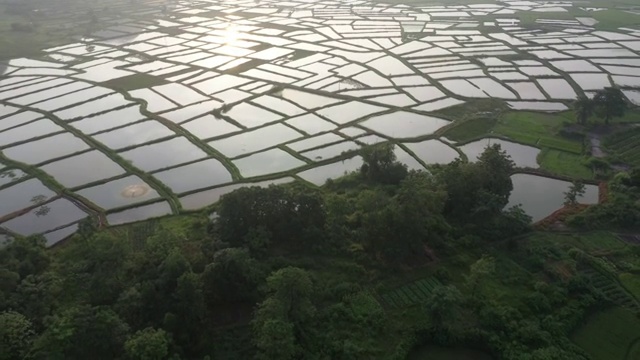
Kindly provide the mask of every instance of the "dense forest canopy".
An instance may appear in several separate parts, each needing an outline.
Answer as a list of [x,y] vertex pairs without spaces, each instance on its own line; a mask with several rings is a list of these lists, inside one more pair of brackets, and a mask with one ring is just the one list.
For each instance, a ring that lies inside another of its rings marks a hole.
[[[404,359],[415,345],[426,343],[477,348],[502,359],[588,359],[588,355],[566,337],[588,312],[610,302],[581,276],[562,277],[544,267],[547,257],[575,265],[590,257],[576,250],[570,254],[556,246],[533,250],[519,246],[515,238],[530,231],[530,218],[519,208],[505,209],[513,186],[510,179],[515,166],[498,144],[487,148],[475,162],[457,162],[433,167],[430,172],[408,170],[395,160],[391,144],[366,148],[362,169],[317,189],[301,185],[242,188],[221,198],[212,221],[207,213],[171,218],[121,228],[97,230],[87,222],[78,234],[52,250],[45,249],[43,239],[35,237],[17,239],[0,250],[0,359]],[[379,300],[388,283],[410,270],[430,273],[437,284],[422,304],[398,311]],[[638,173],[620,177],[616,185],[637,193]],[[524,290],[517,300],[494,295],[502,285]],[[593,217],[608,219],[608,210],[595,209],[575,221],[590,222]],[[518,271],[508,270],[520,261]],[[543,270],[544,277],[530,275]]]

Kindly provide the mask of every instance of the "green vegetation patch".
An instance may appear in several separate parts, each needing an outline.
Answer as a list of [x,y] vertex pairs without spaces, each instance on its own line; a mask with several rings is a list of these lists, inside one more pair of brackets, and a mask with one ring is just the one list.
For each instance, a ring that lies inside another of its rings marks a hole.
[[618,132],[606,138],[604,142],[605,145],[610,154],[617,158],[621,161],[633,166],[640,166],[640,128],[633,129],[629,129]]
[[390,307],[397,308],[405,307],[415,305],[427,301],[432,291],[436,288],[442,285],[437,279],[433,277],[424,278],[392,290],[381,295],[383,302]]
[[588,252],[599,251],[612,251],[625,249],[628,246],[614,234],[607,232],[596,232],[594,233],[577,235],[573,235],[574,242],[572,243]]
[[102,84],[103,86],[118,90],[128,91],[145,88],[149,88],[154,86],[161,85],[168,83],[168,82],[161,78],[154,76],[146,74],[136,74],[128,76],[119,78],[107,81]]
[[600,22],[595,26],[599,29],[610,30],[616,30],[621,27],[633,26],[640,24],[640,16],[625,12],[620,10],[614,9],[609,9],[609,10],[593,12],[589,13],[591,17],[595,19]]
[[640,275],[627,273],[623,273],[619,275],[619,279],[622,284],[626,290],[630,292],[635,298],[640,300]]
[[445,135],[448,139],[459,142],[467,141],[489,133],[496,123],[498,119],[487,117],[481,118],[471,119],[456,125],[446,132]]
[[489,360],[493,359],[490,355],[484,352],[472,349],[464,348],[451,348],[432,345],[427,345],[416,350],[409,355],[408,360]]
[[544,149],[537,158],[541,168],[552,173],[573,178],[586,179],[593,179],[593,173],[591,169],[584,165],[584,157],[576,154],[554,149]]
[[559,135],[565,124],[570,121],[567,117],[559,115],[530,112],[509,112],[504,114],[497,123],[493,130],[494,133],[506,136],[520,142],[539,147],[546,147],[578,154],[582,154],[582,145],[580,141],[568,139]]
[[636,340],[640,339],[640,321],[634,314],[623,308],[616,307],[593,315],[587,319],[586,324],[572,334],[571,339],[588,352],[593,360],[618,360],[633,359],[626,356]]

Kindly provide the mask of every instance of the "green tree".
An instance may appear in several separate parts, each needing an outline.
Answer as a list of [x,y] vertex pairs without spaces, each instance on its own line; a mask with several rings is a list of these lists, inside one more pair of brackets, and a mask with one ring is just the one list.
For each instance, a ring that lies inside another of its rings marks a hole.
[[57,359],[114,359],[120,357],[123,353],[123,346],[128,334],[128,326],[110,309],[98,307],[76,306],[52,316],[45,331],[34,343],[36,358]]
[[363,159],[363,164],[360,170],[362,175],[368,180],[373,182],[377,182],[385,184],[398,184],[407,174],[407,166],[396,161],[396,156],[394,151],[395,145],[391,143],[382,143],[364,147],[359,151]]
[[625,115],[628,105],[624,96],[624,95],[620,89],[616,87],[608,87],[597,91],[593,100],[595,104],[595,111],[597,115],[604,119],[606,125],[608,125],[611,119],[617,117],[622,117]]
[[271,297],[278,301],[281,304],[285,317],[295,324],[304,322],[312,316],[315,311],[315,307],[311,304],[311,297],[313,294],[313,287],[311,279],[307,271],[294,267],[287,267],[274,272],[267,279],[267,287]]
[[476,298],[483,285],[490,276],[494,273],[495,269],[495,262],[493,258],[488,256],[484,256],[478,260],[470,266],[470,270],[469,275],[466,276],[466,285],[470,293],[471,298],[474,299]]
[[433,289],[428,299],[425,304],[425,310],[430,322],[431,326],[437,329],[448,329],[450,325],[454,324],[459,316],[461,306],[463,301],[463,297],[459,290],[453,285],[447,286],[439,286]]
[[465,226],[473,224],[486,224],[493,218],[500,215],[508,203],[510,194],[513,189],[513,185],[510,177],[515,167],[514,163],[498,143],[487,147],[474,163],[466,163],[459,159],[449,164],[434,167],[434,172],[439,184],[446,190],[447,196],[444,211],[447,218]]
[[564,201],[564,205],[570,207],[576,206],[578,203],[578,199],[584,195],[586,191],[584,183],[580,181],[574,181],[567,192],[564,192],[565,199]]
[[0,312],[0,360],[13,360],[24,359],[30,349],[35,333],[31,322],[23,315],[13,311]]
[[279,319],[269,319],[259,325],[256,331],[255,344],[260,351],[258,359],[279,360],[292,359],[298,352],[294,332],[294,326],[290,322]]
[[264,235],[268,234],[270,238],[260,240],[280,249],[285,249],[298,251],[313,250],[322,242],[322,231],[324,227],[326,215],[323,198],[318,190],[312,190],[306,187],[296,186],[271,186],[267,188],[253,187],[239,189],[222,197],[218,208],[217,230],[220,240],[234,247],[255,246],[255,232],[259,231]]
[[316,309],[310,300],[313,294],[313,285],[308,273],[303,269],[292,267],[288,267],[273,272],[267,279],[267,288],[269,296],[259,305],[252,323],[255,344],[258,348],[260,357],[267,359],[287,359],[293,357],[296,353],[300,343],[305,337],[305,328],[310,322],[315,314]]
[[594,114],[595,108],[595,102],[589,98],[585,96],[581,96],[573,103],[573,108],[577,123],[581,125],[586,125],[590,117]]
[[133,360],[158,360],[167,359],[169,355],[169,341],[168,336],[164,330],[160,329],[155,329],[150,327],[139,331],[132,335],[125,343],[124,347],[127,358]]
[[223,303],[231,303],[245,301],[255,301],[257,295],[256,291],[259,281],[264,278],[259,268],[259,264],[251,257],[246,249],[231,248],[218,251],[214,257],[214,261],[205,268],[203,275],[203,290],[210,308]]
[[484,181],[482,182],[484,191],[497,196],[499,203],[496,204],[494,211],[501,211],[508,202],[510,194],[513,189],[513,185],[510,177],[515,168],[515,163],[507,153],[502,149],[500,144],[493,144],[485,148],[478,158],[477,164],[481,169],[481,176]]

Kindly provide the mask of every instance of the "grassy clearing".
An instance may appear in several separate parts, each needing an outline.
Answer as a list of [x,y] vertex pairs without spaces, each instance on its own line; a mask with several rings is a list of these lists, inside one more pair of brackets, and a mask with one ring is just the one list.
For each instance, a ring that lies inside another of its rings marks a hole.
[[538,162],[542,169],[556,174],[581,179],[593,179],[593,171],[583,164],[584,157],[573,153],[570,153],[553,149],[544,149],[538,157]]
[[489,134],[491,130],[495,125],[497,121],[495,118],[479,118],[475,119],[471,119],[463,122],[447,131],[444,135],[449,139],[458,142],[464,142],[483,135]]
[[640,275],[633,274],[627,273],[623,273],[619,275],[619,279],[622,284],[626,290],[630,292],[635,298],[640,300]]
[[628,249],[628,245],[612,233],[603,231],[578,234],[558,234],[542,232],[535,233],[527,238],[528,246],[532,248],[544,248],[554,244],[561,245],[567,249],[575,247],[592,254],[599,253],[606,251],[608,252]]
[[618,360],[633,359],[626,356],[636,340],[640,338],[640,320],[632,313],[625,309],[616,307],[605,311],[600,312],[589,317],[585,325],[580,328],[572,334],[571,339],[588,352],[593,360]]
[[628,246],[614,234],[607,232],[595,232],[597,233],[583,234],[579,236],[574,235],[572,239],[575,239],[575,245],[588,252],[596,252],[612,250],[623,250]]
[[539,147],[548,147],[577,154],[581,154],[582,150],[582,145],[580,141],[567,139],[559,135],[560,131],[569,120],[566,116],[531,112],[509,112],[504,114],[499,120],[493,130],[497,134],[504,135],[517,141]]
[[543,148],[550,148],[576,154],[582,154],[582,141],[561,137],[560,132],[565,124],[571,122],[571,115],[567,113],[555,114],[528,112],[516,112],[512,111],[504,113],[498,120],[490,118],[479,118],[466,121],[448,131],[444,135],[452,140],[461,141],[468,140],[490,134],[502,135],[522,143]]
[[449,348],[431,345],[426,345],[428,346],[421,347],[409,355],[408,360],[482,360],[491,360],[492,358],[489,354],[476,350],[464,348]]
[[619,10],[611,9],[605,11],[601,11],[589,13],[590,16],[599,21],[599,22],[596,26],[597,29],[606,30],[615,30],[621,27],[625,27],[632,26],[640,24],[640,15],[636,15]]

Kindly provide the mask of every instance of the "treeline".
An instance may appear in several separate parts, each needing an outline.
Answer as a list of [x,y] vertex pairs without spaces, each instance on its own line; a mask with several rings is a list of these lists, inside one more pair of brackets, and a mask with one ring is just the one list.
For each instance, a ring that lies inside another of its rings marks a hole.
[[[361,171],[327,183],[321,190],[299,185],[242,188],[222,198],[211,221],[206,214],[162,220],[150,231],[142,225],[97,231],[85,223],[78,234],[57,249],[46,250],[40,237],[17,239],[0,251],[0,359],[359,359],[402,358],[411,346],[426,341],[444,344],[471,343],[509,359],[582,359],[580,352],[567,344],[566,329],[581,318],[583,311],[599,301],[586,284],[577,282],[568,290],[544,283],[532,289],[530,304],[519,309],[491,301],[484,289],[499,265],[487,256],[472,264],[463,286],[452,286],[452,276],[443,269],[436,273],[446,286],[436,290],[426,305],[413,309],[409,323],[400,314],[382,309],[375,292],[378,281],[386,276],[433,262],[437,258],[454,258],[458,252],[480,251],[486,246],[528,231],[530,219],[518,208],[503,210],[508,202],[514,165],[498,144],[486,149],[475,163],[457,162],[432,168],[429,172],[410,172],[394,158],[392,145],[366,148]],[[404,339],[393,344],[389,339]]]

